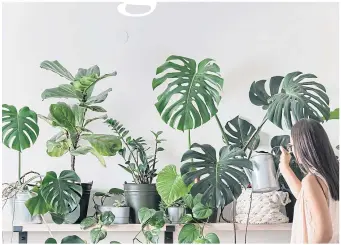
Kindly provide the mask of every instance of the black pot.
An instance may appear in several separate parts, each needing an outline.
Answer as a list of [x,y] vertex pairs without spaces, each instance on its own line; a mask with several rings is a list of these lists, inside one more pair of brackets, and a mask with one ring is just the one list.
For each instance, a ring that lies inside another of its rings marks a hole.
[[82,188],[82,194],[81,199],[79,204],[80,208],[80,213],[79,217],[75,223],[76,224],[82,223],[80,222],[87,217],[88,206],[89,204],[90,195],[93,183],[94,182],[89,182],[91,183],[83,183],[81,184]]
[[140,223],[138,217],[138,211],[143,207],[145,207],[151,209],[159,210],[159,204],[161,200],[160,196],[157,192],[155,184],[136,184],[130,183],[128,184],[124,184],[124,191],[127,207],[128,205],[131,209],[130,214],[131,222],[135,224],[139,224]]

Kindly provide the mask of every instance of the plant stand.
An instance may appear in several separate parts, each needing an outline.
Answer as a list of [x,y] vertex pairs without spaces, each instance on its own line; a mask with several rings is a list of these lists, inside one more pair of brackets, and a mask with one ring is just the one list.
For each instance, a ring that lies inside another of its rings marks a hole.
[[18,232],[19,240],[18,238],[19,244],[27,244],[27,239],[28,233],[27,231],[23,231],[23,227],[21,226],[13,226],[13,232]]

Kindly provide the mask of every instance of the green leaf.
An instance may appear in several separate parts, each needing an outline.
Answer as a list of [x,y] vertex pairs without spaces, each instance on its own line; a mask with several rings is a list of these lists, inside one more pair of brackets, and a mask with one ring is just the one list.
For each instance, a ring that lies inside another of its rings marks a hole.
[[97,151],[95,150],[97,149],[91,148],[93,149],[89,152],[94,155],[105,168],[106,166],[106,164],[104,159],[102,155]]
[[122,147],[122,143],[119,137],[112,135],[96,134],[93,134],[89,135],[83,135],[82,138],[89,141],[92,146],[100,155],[105,156],[112,156],[116,155],[117,151],[119,151]]
[[[256,130],[256,129],[252,124],[245,120],[240,118],[241,117],[237,116],[236,117],[226,123],[225,128],[227,132],[226,137],[227,135],[228,143],[231,145],[233,145],[239,148],[243,148],[247,143],[253,134]],[[254,150],[258,147],[260,142],[260,138],[258,134],[252,141],[249,145],[248,148]]]
[[49,61],[45,60],[40,65],[40,67],[44,69],[49,70],[71,81],[75,80],[74,79],[74,78],[69,71],[64,68],[57,60],[53,61]]
[[191,194],[187,194],[187,195],[183,197],[183,200],[186,206],[191,209],[194,207],[193,202],[193,198]]
[[96,112],[107,112],[105,109],[99,106],[92,106],[84,105],[84,107]]
[[117,188],[111,188],[108,193],[114,195],[123,195],[124,194],[124,190]]
[[41,194],[40,190],[35,194],[37,195],[33,197],[26,201],[25,204],[27,208],[32,216],[39,215],[43,215],[50,211],[51,207],[47,204],[45,200]]
[[98,244],[97,243],[100,241],[104,239],[107,235],[107,231],[100,228],[95,228],[90,231],[90,235],[92,243]]
[[69,145],[67,141],[67,140],[58,141],[58,140],[61,136],[61,133],[64,133],[62,132],[60,132],[49,140],[48,140],[46,144],[47,150],[47,154],[52,157],[59,157],[63,155],[67,152],[69,151]]
[[[246,188],[249,183],[248,179],[243,170],[243,168],[252,169],[252,163],[247,159],[244,151],[239,148],[231,146],[226,146],[222,147],[219,153],[220,160],[217,160],[216,151],[211,145],[206,144],[202,145],[195,143],[190,148],[182,157],[182,162],[187,161],[181,167],[181,174],[186,185],[189,185],[193,183],[195,179],[200,178],[200,181],[194,184],[191,189],[192,196],[196,196],[198,193],[203,194],[201,203],[213,207],[218,207],[225,206],[232,202],[233,200],[238,198],[242,191],[241,186],[242,185]],[[194,148],[199,148],[203,153],[192,149]]]
[[83,77],[93,76],[93,75],[97,77],[101,76],[100,75],[100,70],[98,66],[96,65],[89,68],[90,69],[79,68],[74,80],[77,80]]
[[338,108],[334,109],[334,110],[330,112],[330,115],[329,120],[335,119],[339,119],[339,108]]
[[180,218],[180,222],[181,224],[185,224],[190,222],[193,221],[192,215],[190,214],[186,214],[184,215]]
[[179,234],[178,239],[178,240],[180,244],[189,243],[194,243],[192,242],[198,238],[199,238],[200,234],[199,229],[195,226],[197,225],[191,224],[185,224],[182,228]]
[[84,119],[85,108],[83,107],[78,106],[80,105],[75,104],[73,105],[72,106],[72,110],[75,116],[75,125],[79,127],[81,127],[83,123]]
[[157,191],[167,206],[169,206],[175,202],[177,200],[183,197],[188,193],[188,189],[184,182],[183,182],[182,178],[180,174],[177,174],[175,165],[168,165],[162,169],[158,174],[157,176],[156,185]]
[[78,206],[82,192],[82,188],[79,184],[75,184],[82,182],[78,176],[74,171],[69,170],[65,170],[60,173],[59,178],[57,177],[56,173],[52,171],[47,173],[43,180],[41,189],[41,193],[46,202],[51,206],[56,213],[62,214],[66,214],[73,210]]
[[165,221],[164,217],[165,215],[163,211],[156,211],[153,215],[148,222],[148,224],[156,228],[160,229],[165,225]]
[[87,104],[100,103],[102,103],[107,97],[109,92],[110,92],[113,90],[110,88],[108,89],[96,96],[94,96],[90,97],[87,101]]
[[122,244],[120,242],[116,241],[111,241],[110,244]]
[[114,222],[115,218],[115,215],[110,211],[106,211],[104,212],[100,215],[100,219],[103,225],[110,225]]
[[62,84],[57,87],[53,88],[45,89],[41,95],[42,100],[48,99],[51,98],[73,98],[81,100],[82,99],[73,86],[69,84]]
[[68,130],[73,146],[75,143],[77,139],[77,133],[75,116],[73,112],[69,106],[66,103],[60,102],[59,103],[50,105],[50,113],[54,121],[60,126]]
[[311,80],[316,78],[316,76],[312,74],[303,74],[300,72],[292,72],[283,77],[279,76],[271,77],[269,82],[270,92],[269,95],[265,88],[266,80],[262,80],[252,83],[249,93],[250,100],[254,105],[261,106],[265,110],[267,110],[267,119],[280,128],[283,129],[283,121],[285,121],[287,127],[290,129],[296,121],[298,121],[303,118],[310,118],[321,122],[323,117],[328,120],[330,112],[329,103],[329,99],[325,87],[321,84]]
[[194,244],[206,244],[209,242],[204,238],[198,238],[194,240],[193,243]]
[[138,211],[138,217],[141,224],[142,225],[146,224],[147,221],[149,221],[149,219],[157,212],[153,209],[149,209],[144,207],[142,208]]
[[200,203],[199,203],[194,206],[192,211],[193,213],[193,217],[197,219],[205,219],[211,216],[212,214],[213,213],[211,208],[207,206]]
[[108,117],[106,114],[104,115],[97,117],[89,119],[86,120],[84,124],[84,126],[85,126],[91,122],[96,120],[103,119],[104,120],[108,118]]
[[182,131],[199,127],[210,120],[218,111],[217,107],[221,99],[220,93],[223,87],[223,79],[220,74],[220,67],[211,59],[205,59],[197,65],[195,60],[188,58],[174,55],[169,57],[164,64],[157,68],[156,74],[161,76],[153,79],[152,86],[154,90],[162,84],[167,83],[167,87],[157,98],[158,101],[155,105],[163,120],[172,127]]
[[57,241],[53,238],[48,238],[45,242],[45,244],[57,244]]
[[50,212],[51,217],[54,223],[59,224],[63,224],[65,220],[65,215],[63,214],[58,213]]
[[71,235],[73,236],[68,236],[62,239],[61,244],[85,244],[84,240],[83,240],[77,236],[75,235]]
[[144,235],[147,241],[147,243],[151,243],[156,244],[158,243],[159,237],[160,229],[153,229],[151,230],[146,231],[145,230]]
[[92,217],[87,217],[81,221],[80,225],[81,229],[86,229],[95,225],[96,223],[97,225],[97,221],[96,218]]
[[220,241],[218,237],[215,233],[210,233],[206,234],[205,239],[209,242],[207,243],[214,244],[220,244]]
[[70,154],[76,156],[81,155],[85,155],[90,152],[91,152],[93,148],[89,146],[79,146],[77,149],[73,150],[70,151]]
[[2,104],[2,124],[3,122],[2,131],[2,140],[3,144],[9,148],[22,152],[24,150],[32,146],[36,141],[39,134],[39,128],[37,122],[37,114],[28,107],[24,107],[17,112],[17,110],[13,105]]

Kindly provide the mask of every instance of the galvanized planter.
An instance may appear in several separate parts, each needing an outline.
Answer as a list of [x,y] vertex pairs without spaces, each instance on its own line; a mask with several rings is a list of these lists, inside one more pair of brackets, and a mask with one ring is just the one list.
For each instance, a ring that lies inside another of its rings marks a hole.
[[25,202],[31,198],[33,196],[27,191],[19,191],[14,198],[12,198],[10,203],[11,205],[12,210],[12,214],[14,214],[13,218],[13,222],[14,226],[19,226],[23,224],[28,223],[41,224],[42,220],[40,215],[35,216],[31,216],[25,204]]
[[156,185],[154,184],[139,184],[127,183],[129,184],[124,184],[124,192],[126,203],[128,207],[131,207],[130,216],[133,224],[138,224],[140,223],[138,217],[138,212],[142,207],[146,207],[146,208],[158,210],[161,199],[158,193],[157,194]]
[[105,206],[98,206],[98,210],[102,213],[107,211],[111,211],[113,213],[115,217],[114,224],[129,224],[130,208],[131,207],[123,207]]
[[168,211],[169,220],[170,220],[172,224],[176,224],[180,223],[181,216],[182,217],[185,213],[185,208],[181,207],[168,207],[167,211]]

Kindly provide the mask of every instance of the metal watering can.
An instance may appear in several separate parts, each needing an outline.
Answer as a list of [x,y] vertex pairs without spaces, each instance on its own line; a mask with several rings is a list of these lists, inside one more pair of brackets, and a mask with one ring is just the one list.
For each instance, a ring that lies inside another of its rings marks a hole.
[[278,173],[276,173],[273,155],[267,152],[259,151],[254,154],[250,159],[253,165],[253,171],[244,168],[246,175],[247,175],[252,186],[252,191],[256,193],[262,193],[274,191],[279,190],[280,188],[278,180]]

